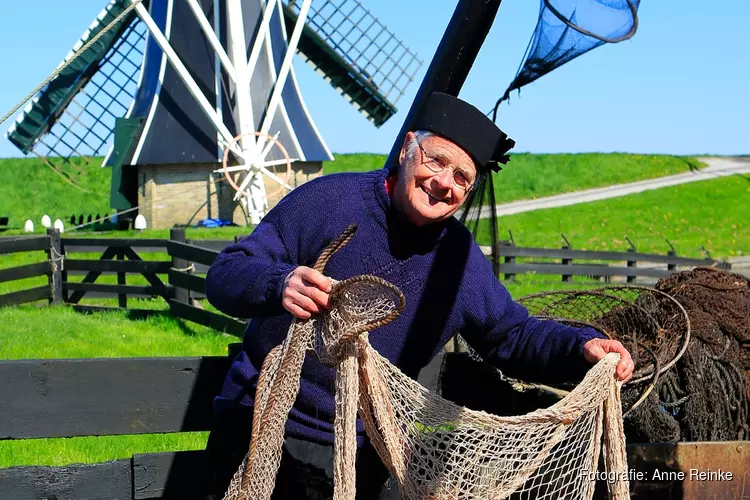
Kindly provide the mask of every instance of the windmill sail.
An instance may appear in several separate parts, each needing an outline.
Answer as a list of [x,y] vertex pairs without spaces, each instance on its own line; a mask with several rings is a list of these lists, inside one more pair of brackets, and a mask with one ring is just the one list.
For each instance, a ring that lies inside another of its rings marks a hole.
[[[113,207],[122,208],[133,206],[133,179],[126,179],[120,168],[127,165],[192,164],[219,161],[223,144],[213,123],[189,93],[183,75],[179,75],[143,19],[133,11],[121,21],[46,86],[20,114],[6,135],[21,151],[40,155],[57,171],[74,180],[78,172],[71,158],[106,155],[105,163],[113,168]],[[377,127],[396,113],[396,104],[422,62],[356,0],[314,0],[295,51]],[[283,84],[279,108],[268,110],[270,96],[301,8],[298,0],[241,0],[248,54],[252,49],[265,9],[273,9],[266,38],[250,79],[249,91],[252,103],[252,120],[258,130],[269,112],[273,114],[268,133],[280,133],[279,138],[294,159],[319,162],[333,157],[307,111],[292,68]],[[190,0],[144,0],[151,18],[231,134],[238,133],[236,89],[189,5]],[[197,0],[197,4],[225,50],[229,53],[227,3],[219,0]],[[130,5],[130,0],[111,0],[65,61]]]
[[61,64],[74,60],[29,102],[6,133],[7,138],[25,154],[33,153],[44,159],[59,173],[74,180],[80,170],[69,160],[77,156],[85,164],[91,156],[101,155],[111,146],[116,119],[126,113],[135,96],[146,30],[133,11],[83,53],[76,56],[81,47],[98,34],[125,10],[127,1],[111,1],[100,13]]

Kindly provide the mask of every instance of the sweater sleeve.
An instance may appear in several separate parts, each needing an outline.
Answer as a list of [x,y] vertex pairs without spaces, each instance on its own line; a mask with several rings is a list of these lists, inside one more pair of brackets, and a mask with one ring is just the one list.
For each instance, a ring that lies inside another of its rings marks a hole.
[[465,306],[468,313],[467,321],[461,332],[467,342],[485,358],[509,376],[531,382],[556,382],[580,380],[592,365],[583,357],[583,345],[593,338],[607,338],[594,329],[572,327],[548,320],[542,320],[530,315],[526,308],[514,301],[503,285],[489,272],[484,284],[472,288],[475,292],[470,294],[470,300]]
[[286,277],[297,265],[291,260],[284,240],[277,227],[273,222],[264,220],[255,228],[250,236],[222,250],[208,272],[206,282],[206,295],[209,302],[222,312],[235,317],[244,318],[276,314],[282,311],[281,300],[282,285]]

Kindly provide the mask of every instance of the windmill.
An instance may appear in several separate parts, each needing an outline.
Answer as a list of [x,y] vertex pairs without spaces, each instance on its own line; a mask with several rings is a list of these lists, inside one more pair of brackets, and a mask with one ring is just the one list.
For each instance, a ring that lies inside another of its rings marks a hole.
[[306,108],[291,61],[297,53],[377,128],[397,112],[396,106],[422,62],[356,0],[111,0],[59,67],[59,73],[29,101],[5,135],[24,153],[34,153],[74,187],[93,157],[104,156],[103,165],[112,168],[111,207],[141,212],[153,227],[168,227],[206,216],[256,224],[275,199],[307,178],[319,174],[321,162],[334,159]]

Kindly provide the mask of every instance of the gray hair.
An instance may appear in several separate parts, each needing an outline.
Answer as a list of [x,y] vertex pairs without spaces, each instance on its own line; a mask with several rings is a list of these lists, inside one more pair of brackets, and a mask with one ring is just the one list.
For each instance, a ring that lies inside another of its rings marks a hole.
[[412,141],[408,144],[406,154],[406,158],[413,161],[416,157],[416,153],[418,148],[418,144],[422,141],[427,138],[436,135],[432,132],[427,130],[419,130],[414,132],[416,139]]

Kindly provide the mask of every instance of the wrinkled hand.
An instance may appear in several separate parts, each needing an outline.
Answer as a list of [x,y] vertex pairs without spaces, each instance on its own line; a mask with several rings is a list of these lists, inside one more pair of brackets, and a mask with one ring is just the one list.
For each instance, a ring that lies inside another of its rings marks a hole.
[[584,344],[583,353],[586,360],[593,364],[604,358],[607,353],[620,353],[620,360],[616,368],[616,375],[619,380],[626,382],[631,379],[634,369],[634,363],[629,352],[619,341],[606,339],[600,339],[596,338],[590,340]]
[[330,299],[331,281],[321,273],[309,267],[299,266],[286,277],[282,290],[282,307],[299,319],[306,319],[330,307]]

